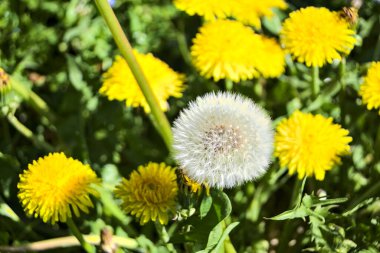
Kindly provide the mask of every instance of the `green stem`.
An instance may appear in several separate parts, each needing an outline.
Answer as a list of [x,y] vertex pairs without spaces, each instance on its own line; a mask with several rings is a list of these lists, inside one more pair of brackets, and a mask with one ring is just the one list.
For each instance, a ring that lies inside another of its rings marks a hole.
[[320,89],[319,71],[319,67],[317,66],[312,66],[311,70],[312,80],[312,93],[314,98],[315,98],[319,95]]
[[97,6],[99,11],[103,17],[107,24],[120,51],[122,55],[125,59],[129,66],[145,98],[149,105],[151,112],[157,123],[159,133],[161,134],[169,150],[171,149],[172,139],[172,134],[170,125],[168,120],[165,115],[160,108],[159,104],[141,68],[137,62],[133,52],[132,48],[117,19],[114,13],[107,0],[95,0]]
[[344,80],[346,69],[346,59],[344,58],[343,57],[339,65],[339,83],[340,81],[342,91],[344,91],[346,86],[345,79]]
[[166,245],[169,252],[176,252],[176,251],[173,244],[171,243],[169,243],[170,237],[167,231],[166,230],[165,226],[164,226],[157,221],[156,220],[155,225],[156,229],[158,233],[159,234],[161,239]]
[[80,232],[79,230],[71,218],[68,218],[67,220],[67,224],[73,234],[78,240],[83,248],[87,253],[95,253],[95,248],[87,242],[85,240],[83,236]]
[[345,80],[346,64],[346,59],[344,58],[343,57],[339,65],[339,80],[341,88],[339,98],[341,106],[340,105],[341,115],[341,121],[344,125],[345,122],[345,119],[346,113],[344,101],[345,101],[346,94],[346,84]]
[[289,176],[282,177],[286,171],[285,169],[280,169],[276,168],[276,170],[271,170],[263,179],[257,187],[255,191],[250,205],[246,212],[246,218],[253,222],[257,222],[263,205],[266,203],[273,193],[283,185],[289,178]]
[[[230,239],[229,235],[228,234],[224,242],[224,252],[227,253],[236,253],[236,251]],[[226,219],[227,219],[226,217],[223,221],[223,231],[227,226],[227,224]]]
[[[288,249],[289,238],[292,233],[292,229],[294,228],[294,222],[293,225],[291,220],[286,220],[283,228],[281,234],[278,248],[277,252],[279,253],[288,252],[289,248]],[[289,209],[293,209],[296,206],[300,204],[302,197],[302,192],[305,184],[306,176],[303,180],[299,180],[298,178],[295,179],[295,183],[294,183],[292,195],[289,207]]]
[[291,75],[292,76],[297,76],[298,74],[298,72],[293,60],[290,55],[287,55],[285,59],[286,63],[286,64],[289,68]]
[[[375,48],[373,52],[374,52],[373,55],[373,59],[375,60],[379,60],[380,56],[380,34],[379,34]],[[378,22],[378,26],[380,23],[380,19],[379,17],[377,24]]]
[[367,191],[360,195],[360,197],[350,203],[349,207],[346,209],[349,210],[353,208],[359,204],[363,201],[372,197],[376,197],[379,196],[380,190],[380,181],[376,181],[378,182],[376,183],[370,187]]
[[229,235],[224,242],[224,249],[225,251],[223,252],[228,253],[236,253],[236,250],[232,244],[230,240]]
[[51,112],[46,102],[35,93],[31,90],[27,88],[17,80],[16,79],[11,77],[11,89],[17,93],[31,106],[39,113],[45,117],[51,122],[54,122],[55,118],[54,114]]
[[233,81],[229,79],[225,79],[225,87],[227,91],[231,91],[233,88]]
[[176,32],[176,36],[179,49],[182,56],[186,63],[191,66],[192,64],[191,55],[188,48],[189,48],[186,39],[184,28],[185,26],[182,20],[181,20],[178,25],[179,27],[179,31]]
[[380,127],[378,127],[376,135],[375,144],[374,142],[374,147],[375,155],[374,153],[375,161],[380,161]]
[[53,151],[54,149],[51,145],[42,140],[38,139],[29,128],[28,128],[24,125],[12,114],[8,114],[7,118],[10,124],[19,132],[25,137],[31,141],[35,146],[43,148],[47,150],[48,151]]

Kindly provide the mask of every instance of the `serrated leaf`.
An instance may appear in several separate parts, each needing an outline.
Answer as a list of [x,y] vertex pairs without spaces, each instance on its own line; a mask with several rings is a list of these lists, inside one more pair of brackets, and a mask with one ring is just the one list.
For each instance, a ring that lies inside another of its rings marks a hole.
[[321,200],[321,199],[315,196],[312,196],[312,206],[316,206],[320,205],[322,206],[327,205],[331,205],[343,203],[347,201],[349,199],[347,198],[341,198],[329,199],[325,199]]
[[267,219],[276,220],[285,220],[299,218],[304,218],[308,216],[309,214],[307,208],[303,206],[301,206],[295,209],[286,211],[280,214],[273,217]]
[[210,233],[207,245],[205,249],[197,252],[198,253],[204,253],[219,252],[220,249],[221,251],[221,247],[229,234],[239,223],[240,222],[234,222],[229,225],[223,230],[224,225],[225,227],[225,222],[221,221]]

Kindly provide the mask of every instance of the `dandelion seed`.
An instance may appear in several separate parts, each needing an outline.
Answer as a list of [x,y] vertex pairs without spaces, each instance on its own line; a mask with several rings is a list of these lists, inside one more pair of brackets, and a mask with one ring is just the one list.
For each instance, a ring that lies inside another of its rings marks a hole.
[[81,210],[87,214],[93,205],[89,195],[97,196],[98,192],[93,188],[93,184],[98,184],[100,181],[93,170],[87,165],[82,164],[81,162],[72,158],[68,158],[62,153],[52,153],[28,165],[28,170],[24,170],[23,174],[20,175],[20,181],[17,186],[19,190],[18,196],[25,211],[29,215],[34,215],[35,218],[39,217],[45,222],[50,222],[53,224],[59,221],[63,222],[72,217],[73,212],[78,218]]
[[150,163],[145,166],[139,166],[137,170],[132,172],[129,180],[123,178],[122,182],[116,187],[115,192],[116,196],[122,200],[122,208],[128,213],[137,217],[142,225],[146,223],[150,220],[154,221],[158,220],[162,224],[167,224],[169,219],[169,215],[175,212],[178,188],[176,180],[176,175],[174,169],[162,163]]
[[[146,113],[150,112],[149,106],[126,61],[122,57],[117,56],[112,66],[103,76],[104,79],[103,84],[99,91],[102,95],[106,95],[109,100],[125,101],[128,107],[143,107]],[[159,103],[160,107],[163,111],[167,111],[169,107],[167,101],[170,96],[175,97],[181,97],[184,87],[183,82],[184,76],[173,71],[167,64],[156,58],[151,54],[141,54],[136,51],[134,51],[136,58],[142,69]]]
[[182,111],[174,123],[173,131],[174,139],[174,156],[186,175],[191,179],[201,184],[206,182],[210,187],[231,188],[261,176],[266,170],[269,164],[273,146],[273,133],[270,119],[264,110],[259,107],[251,100],[240,95],[228,93],[210,93],[190,104],[189,108]]
[[[361,85],[359,93],[363,99],[363,103],[367,105],[368,110],[374,109],[372,108],[378,109],[380,108],[380,62],[373,62],[364,80],[364,83]],[[379,114],[380,114],[380,110],[379,109]]]
[[303,113],[297,110],[289,118],[284,120],[277,126],[275,138],[275,156],[279,158],[282,167],[288,167],[290,176],[297,171],[299,180],[307,176],[314,176],[318,180],[323,180],[325,176],[325,172],[330,169],[336,164],[340,162],[340,155],[348,154],[350,150],[349,144],[352,140],[348,131],[337,124],[332,124],[333,118],[326,118],[319,114],[315,115],[308,113]]
[[350,28],[350,24],[346,19],[342,18],[338,12],[332,12],[325,8],[307,7],[290,13],[290,17],[284,21],[283,28],[281,32],[281,40],[287,50],[300,62],[306,63],[307,66],[323,66],[326,62],[330,63],[335,59],[340,60],[342,55],[348,55],[353,48],[356,41],[354,37],[355,32]]

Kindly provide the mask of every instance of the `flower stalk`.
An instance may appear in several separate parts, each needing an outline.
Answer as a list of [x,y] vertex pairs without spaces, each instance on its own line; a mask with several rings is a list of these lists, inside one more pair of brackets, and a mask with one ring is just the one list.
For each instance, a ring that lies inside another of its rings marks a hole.
[[161,135],[165,142],[166,145],[170,150],[172,142],[172,136],[170,124],[165,115],[160,108],[159,104],[144,74],[135,57],[131,46],[125,34],[112,9],[107,0],[94,0],[97,6],[99,11],[106,22],[120,51],[122,55],[125,59],[133,74],[141,90],[144,95],[146,100],[150,107],[153,116],[157,124],[157,129]]
[[170,237],[166,229],[163,225],[156,221],[155,224],[156,229],[163,243],[165,243],[168,250],[171,252],[175,253],[176,251],[173,244],[169,242],[170,238]]
[[19,95],[32,107],[40,114],[45,117],[50,121],[48,122],[54,122],[55,118],[54,114],[50,111],[49,107],[44,100],[31,90],[28,89],[17,80],[16,79],[11,77],[10,81],[11,83],[12,90],[13,90]]
[[[299,206],[302,200],[302,196],[307,177],[304,177],[303,181],[297,178],[295,181],[293,188],[292,195],[290,203],[289,208],[292,209],[297,206]],[[288,244],[289,242],[289,238],[293,231],[294,227],[291,220],[286,220],[286,221],[281,233],[279,245],[278,250],[279,253],[286,252],[289,250]]]
[[225,86],[227,91],[232,91],[233,87],[233,81],[230,79],[226,78],[225,81]]
[[78,240],[83,248],[87,253],[95,253],[95,248],[86,241],[85,240],[83,236],[80,232],[78,228],[75,224],[71,218],[68,218],[67,220],[67,224],[73,234]]
[[344,78],[346,70],[346,59],[344,58],[342,58],[341,62],[340,60],[339,69],[339,81],[341,85],[341,90],[344,91],[346,86],[346,84]]
[[320,87],[319,72],[319,67],[317,66],[312,66],[311,70],[312,82],[312,94],[314,98],[318,97],[318,95],[320,91]]
[[8,122],[20,133],[25,137],[28,139],[37,147],[45,149],[47,151],[53,151],[54,149],[51,145],[40,139],[35,136],[33,132],[23,124],[11,113],[7,115]]

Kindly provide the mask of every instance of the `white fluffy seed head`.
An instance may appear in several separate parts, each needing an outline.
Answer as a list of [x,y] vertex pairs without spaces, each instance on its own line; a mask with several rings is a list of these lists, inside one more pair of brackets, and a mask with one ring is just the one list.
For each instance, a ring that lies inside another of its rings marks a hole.
[[266,112],[249,99],[237,94],[226,93],[210,93],[191,102],[189,107],[180,113],[179,117],[175,120],[173,130],[174,140],[173,149],[175,158],[186,175],[199,183],[206,183],[212,187],[225,188],[231,188],[261,176],[268,168],[273,148],[273,131],[271,119]]

